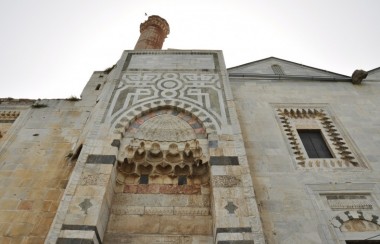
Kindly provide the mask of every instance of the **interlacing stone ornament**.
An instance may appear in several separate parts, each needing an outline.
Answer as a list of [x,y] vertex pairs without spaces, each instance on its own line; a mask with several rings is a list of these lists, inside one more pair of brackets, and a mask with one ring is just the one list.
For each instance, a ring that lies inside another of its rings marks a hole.
[[220,126],[228,122],[228,118],[225,106],[225,98],[220,79],[218,74],[170,73],[157,73],[149,72],[137,73],[129,72],[124,74],[116,90],[109,114],[112,121],[123,114],[138,113],[135,109],[142,108],[149,108],[153,104],[158,102],[169,101],[180,107],[186,107],[186,110],[201,113]]
[[169,108],[165,108],[142,115],[137,119],[130,122],[130,125],[127,130],[127,136],[133,136],[134,138],[152,141],[178,142],[189,141],[198,138],[206,138],[206,130],[198,119],[185,112],[176,110]]

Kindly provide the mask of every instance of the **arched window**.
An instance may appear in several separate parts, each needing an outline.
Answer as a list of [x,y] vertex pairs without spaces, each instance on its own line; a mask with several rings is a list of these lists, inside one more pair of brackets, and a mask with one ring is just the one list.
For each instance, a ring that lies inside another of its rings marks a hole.
[[275,64],[271,66],[272,70],[273,70],[274,74],[279,75],[284,75],[284,73],[280,65],[276,64]]

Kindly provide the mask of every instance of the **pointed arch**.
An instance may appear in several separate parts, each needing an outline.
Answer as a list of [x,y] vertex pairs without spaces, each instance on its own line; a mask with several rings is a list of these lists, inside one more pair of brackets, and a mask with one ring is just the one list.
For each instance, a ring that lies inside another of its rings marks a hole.
[[346,211],[339,214],[332,219],[331,222],[334,227],[340,229],[345,222],[352,220],[363,220],[374,223],[375,224],[380,226],[380,221],[379,216],[367,212],[359,211]]
[[111,128],[114,128],[115,133],[123,133],[140,118],[150,113],[157,111],[168,109],[182,113],[183,113],[194,118],[199,121],[200,125],[204,128],[207,135],[216,133],[220,132],[221,129],[215,118],[211,115],[204,109],[200,107],[189,104],[183,101],[170,101],[164,100],[158,99],[160,100],[155,100],[145,103],[137,105],[125,110],[113,119]]

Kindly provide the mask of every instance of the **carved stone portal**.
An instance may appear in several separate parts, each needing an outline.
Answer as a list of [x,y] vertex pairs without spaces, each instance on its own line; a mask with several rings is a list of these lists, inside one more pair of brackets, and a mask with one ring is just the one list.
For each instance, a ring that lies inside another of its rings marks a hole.
[[208,158],[203,153],[198,141],[195,140],[180,144],[175,143],[171,143],[165,148],[165,144],[161,145],[157,142],[134,140],[134,142],[140,142],[139,146],[128,145],[119,157],[117,182],[121,184],[132,184],[137,183],[137,179],[143,177],[141,176],[149,177],[149,182],[153,182],[159,184],[163,184],[164,179],[176,179],[181,176],[186,176],[195,183],[202,184],[208,184],[209,180],[209,171]]
[[204,128],[197,118],[183,112],[172,109],[164,108],[164,109],[145,114],[133,120],[123,134],[124,137],[120,140],[120,148],[117,165],[116,191],[112,203],[110,219],[108,225],[105,240],[109,242],[115,238],[130,238],[134,239],[140,236],[155,235],[161,238],[169,236],[194,236],[212,237],[212,220],[210,207],[211,203],[210,196],[210,183],[208,144]]

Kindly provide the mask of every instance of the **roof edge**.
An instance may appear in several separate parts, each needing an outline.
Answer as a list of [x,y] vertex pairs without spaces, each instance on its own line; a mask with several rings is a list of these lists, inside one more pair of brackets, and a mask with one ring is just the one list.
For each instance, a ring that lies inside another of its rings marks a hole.
[[342,74],[321,69],[306,65],[291,61],[279,58],[272,56],[269,57],[251,62],[236,66],[228,68],[227,67],[227,71],[229,71],[232,69],[241,68],[245,66],[247,66],[253,64],[271,59],[275,59],[293,64],[317,70],[329,73],[335,75],[337,75],[342,76],[346,78],[350,78],[351,77],[343,74]]

